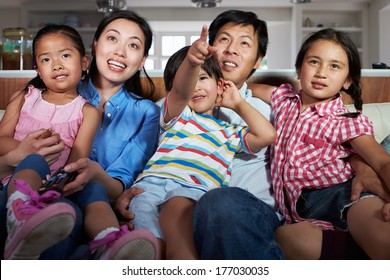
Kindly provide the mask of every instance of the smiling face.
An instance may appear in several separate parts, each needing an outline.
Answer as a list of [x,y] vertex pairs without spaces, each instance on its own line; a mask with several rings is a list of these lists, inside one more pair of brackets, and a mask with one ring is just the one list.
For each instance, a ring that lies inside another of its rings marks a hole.
[[48,91],[63,93],[66,93],[70,91],[73,93],[77,93],[76,87],[82,76],[83,71],[87,70],[88,64],[87,56],[81,57],[80,53],[75,47],[70,39],[60,34],[51,34],[46,35],[36,42],[35,51],[36,70],[46,86]]
[[314,104],[326,102],[330,100],[343,88],[348,89],[350,85],[348,57],[343,48],[335,43],[328,40],[318,40],[313,43],[306,53],[303,60],[301,68],[298,75],[301,81],[302,91],[302,103],[309,106]]
[[196,85],[194,95],[189,103],[189,107],[198,113],[206,114],[211,115],[216,101],[217,96],[222,90],[221,83],[217,83],[216,78],[211,77],[202,69],[201,69],[198,77],[198,81]]
[[140,27],[132,21],[120,18],[113,21],[105,27],[98,40],[94,42],[94,49],[96,60],[96,64],[99,71],[101,82],[105,81],[111,84],[122,84],[131,77],[139,70],[143,67],[146,59],[144,55],[145,41],[145,37]]
[[253,69],[257,69],[261,63],[261,58],[256,59],[258,48],[257,36],[252,25],[242,25],[234,23],[227,23],[219,30],[212,45],[218,48],[216,54],[225,79],[232,81],[239,89],[244,84]]

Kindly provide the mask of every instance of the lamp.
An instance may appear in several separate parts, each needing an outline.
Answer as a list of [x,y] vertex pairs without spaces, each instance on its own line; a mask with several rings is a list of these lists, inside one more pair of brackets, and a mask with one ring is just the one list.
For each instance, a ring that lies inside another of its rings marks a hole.
[[310,3],[313,1],[309,0],[290,0],[291,3],[296,4],[301,4]]
[[199,8],[211,8],[219,6],[219,4],[223,1],[221,0],[191,0],[193,6]]
[[96,0],[96,4],[98,12],[105,13],[110,13],[114,11],[121,10],[125,10],[126,8],[126,0]]

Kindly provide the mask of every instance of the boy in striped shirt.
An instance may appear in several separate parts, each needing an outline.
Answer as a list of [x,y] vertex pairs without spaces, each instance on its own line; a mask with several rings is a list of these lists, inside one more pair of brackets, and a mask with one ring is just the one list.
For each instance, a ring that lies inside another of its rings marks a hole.
[[[241,151],[253,153],[273,142],[276,135],[272,124],[261,114],[241,97],[234,83],[224,80],[217,59],[211,55],[216,51],[207,42],[207,27],[203,26],[200,38],[189,47],[182,48],[169,59],[164,74],[168,94],[162,107],[160,120],[161,142],[157,150],[134,185],[145,191],[141,194],[136,196],[130,204],[130,211],[135,212],[134,228],[147,228],[160,239],[162,255],[169,259],[198,259],[192,237],[192,214],[197,200],[210,189],[221,187],[228,187],[232,167],[231,163],[235,153]],[[213,108],[221,106],[232,109],[244,119],[249,126],[237,126],[212,118]]]

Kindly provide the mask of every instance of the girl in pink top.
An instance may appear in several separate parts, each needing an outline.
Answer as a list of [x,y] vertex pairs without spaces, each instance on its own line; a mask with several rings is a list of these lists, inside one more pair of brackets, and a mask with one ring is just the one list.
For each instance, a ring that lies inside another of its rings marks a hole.
[[[311,35],[303,44],[297,56],[296,67],[302,90],[295,92],[291,85],[285,84],[277,88],[269,88],[263,92],[271,93],[271,102],[278,137],[273,146],[271,156],[272,162],[271,167],[272,181],[277,203],[289,224],[308,220],[324,229],[334,229],[349,230],[354,239],[371,259],[390,259],[390,204],[370,193],[362,193],[359,199],[351,201],[351,183],[354,176],[353,170],[347,160],[353,153],[359,154],[379,175],[390,191],[390,155],[378,144],[373,136],[372,123],[361,113],[362,107],[360,73],[361,69],[358,51],[351,40],[345,33],[329,29],[324,29]],[[342,92],[349,93],[358,112],[350,113],[343,104],[341,96]]]

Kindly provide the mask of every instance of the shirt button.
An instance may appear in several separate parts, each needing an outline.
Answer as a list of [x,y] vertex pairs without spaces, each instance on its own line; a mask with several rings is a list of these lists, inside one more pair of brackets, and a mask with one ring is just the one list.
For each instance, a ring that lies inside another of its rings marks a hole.
[[110,118],[111,117],[111,113],[108,113],[107,116],[108,117]]

